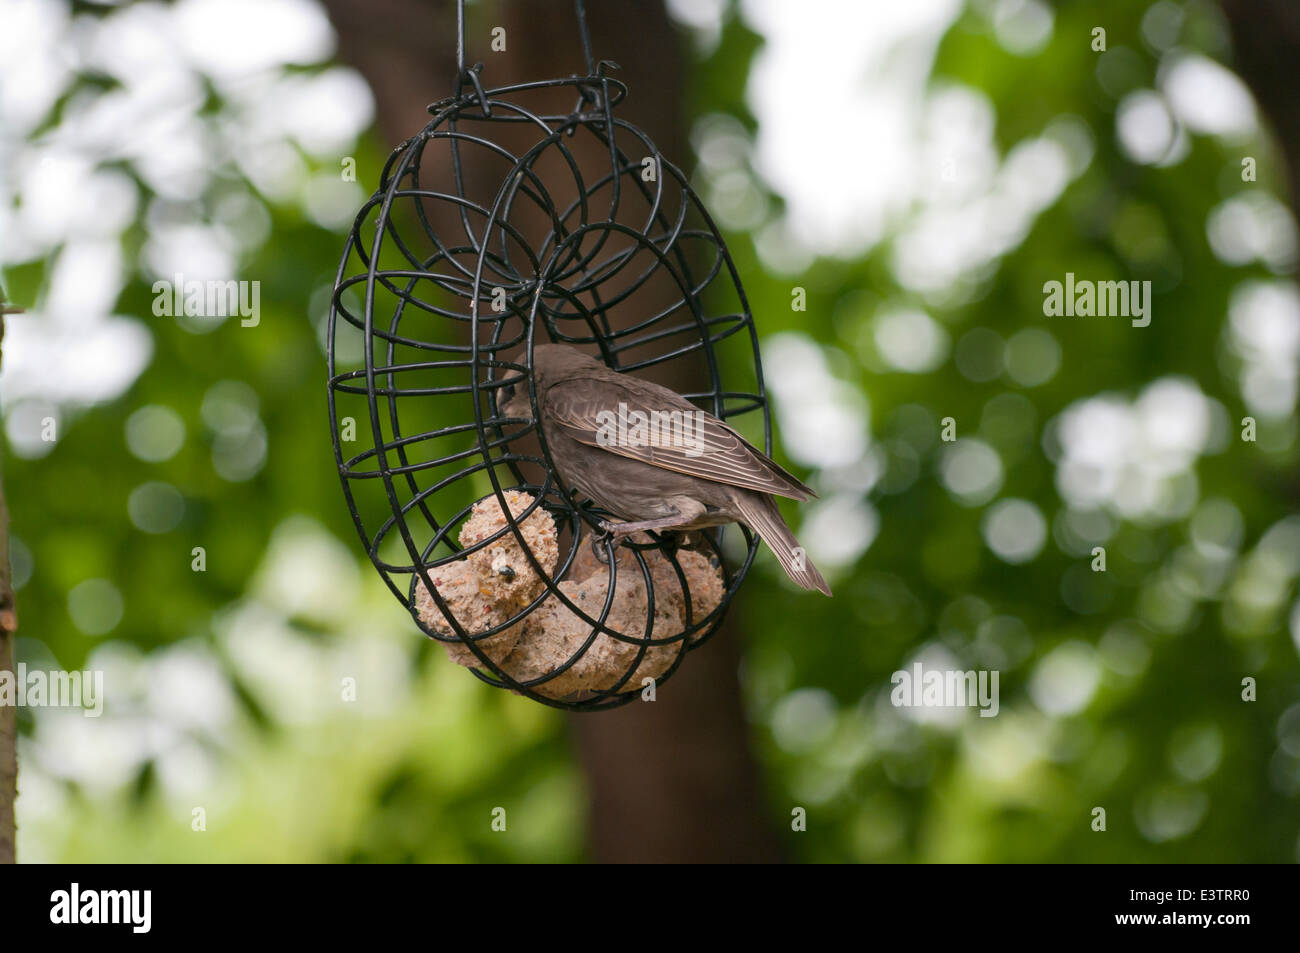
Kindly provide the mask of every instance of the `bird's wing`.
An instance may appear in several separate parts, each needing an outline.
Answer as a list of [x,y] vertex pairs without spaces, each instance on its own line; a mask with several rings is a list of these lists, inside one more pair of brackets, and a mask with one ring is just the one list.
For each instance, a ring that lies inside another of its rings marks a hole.
[[[720,483],[805,501],[816,494],[719,420],[668,389],[654,383],[611,373],[607,376],[562,380],[545,389],[544,401],[551,424],[579,442],[661,468]],[[636,411],[645,415],[647,426],[638,433]],[[622,431],[618,430],[620,413],[624,422]],[[679,411],[681,418],[665,416]],[[651,423],[653,414],[658,414],[656,425]]]

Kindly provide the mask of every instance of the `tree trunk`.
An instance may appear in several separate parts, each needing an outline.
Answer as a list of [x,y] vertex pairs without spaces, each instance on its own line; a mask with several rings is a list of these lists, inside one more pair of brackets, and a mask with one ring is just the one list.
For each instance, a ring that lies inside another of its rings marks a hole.
[[1295,0],[1220,0],[1228,20],[1235,54],[1235,69],[1248,85],[1272,127],[1282,151],[1293,213],[1300,222],[1300,98],[1296,91],[1298,71],[1297,60],[1300,55],[1300,7]]
[[[571,727],[590,790],[590,844],[593,859],[604,862],[656,861],[755,862],[781,859],[764,808],[739,687],[739,638],[733,627],[726,625],[707,645],[691,653],[654,703],[635,702],[615,711],[571,716]],[[338,31],[341,57],[365,75],[376,97],[379,132],[393,145],[418,132],[429,119],[425,105],[449,94],[455,71],[455,7],[446,0],[323,0]],[[631,88],[618,113],[644,130],[671,162],[683,163],[688,152],[681,111],[683,71],[676,33],[661,0],[587,0],[593,55],[620,64],[615,76]],[[471,8],[466,60],[470,64],[483,60],[485,86],[567,76],[584,70],[573,5],[553,0],[514,0],[508,3]],[[615,325],[652,312],[656,302],[641,298],[635,314],[616,310],[611,316]],[[507,28],[507,53],[490,53],[489,32],[494,25]],[[598,149],[590,137],[575,137],[573,149]],[[460,227],[453,214],[433,227],[453,231]],[[689,380],[663,381],[683,390],[691,389]],[[510,130],[502,130],[501,141],[509,148]]]
[[[16,797],[17,768],[16,745],[16,706],[0,704],[0,863],[13,864],[16,859],[16,825],[14,809]],[[0,672],[15,673],[13,642],[16,623],[9,556],[8,531],[9,517],[2,484],[0,487]],[[3,343],[4,315],[10,313],[0,296],[0,347]]]

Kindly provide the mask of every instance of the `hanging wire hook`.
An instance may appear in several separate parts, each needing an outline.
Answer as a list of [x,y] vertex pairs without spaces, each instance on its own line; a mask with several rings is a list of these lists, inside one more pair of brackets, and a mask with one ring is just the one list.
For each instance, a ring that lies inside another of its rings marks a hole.
[[[576,121],[581,115],[585,106],[589,105],[598,111],[608,112],[609,100],[607,86],[603,79],[607,63],[617,69],[617,65],[603,60],[597,65],[593,58],[589,29],[586,17],[584,0],[574,0],[575,9],[587,78],[601,78],[599,85],[579,85],[579,98],[573,109],[573,116]],[[576,129],[576,124],[567,129],[567,135],[572,137]]]
[[[491,109],[480,76],[484,64],[480,62],[471,67],[466,67],[466,27],[465,0],[456,0],[456,56],[457,70],[455,84],[455,99],[463,94],[465,83],[472,85],[484,116],[491,116]],[[617,64],[602,60],[598,65],[593,56],[584,0],[574,0],[575,13],[587,77],[603,77],[608,65],[618,69]],[[580,99],[573,110],[576,117],[587,103],[600,111],[607,111],[608,101],[607,84],[602,81],[597,88],[580,87]]]
[[459,98],[462,94],[467,81],[472,86],[484,116],[491,116],[491,110],[487,96],[479,75],[483,68],[483,63],[477,63],[472,67],[467,67],[465,62],[466,50],[466,33],[465,0],[457,0],[456,6],[457,14],[457,45],[456,49],[457,71],[455,86],[455,97]]
[[575,0],[575,7],[587,76],[595,75],[595,66],[592,55],[589,31],[586,17],[584,0]]
[[465,70],[465,74],[473,86],[482,112],[486,116],[491,117],[491,108],[484,88],[480,79],[480,75],[483,65],[481,62],[469,69]]
[[457,0],[457,73],[459,77],[465,71],[465,44],[466,40],[465,27],[465,0]]

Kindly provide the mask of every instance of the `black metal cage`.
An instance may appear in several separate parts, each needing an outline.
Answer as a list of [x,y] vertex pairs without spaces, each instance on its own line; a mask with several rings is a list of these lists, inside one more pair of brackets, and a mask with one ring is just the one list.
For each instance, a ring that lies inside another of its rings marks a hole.
[[[587,75],[484,89],[479,66],[465,68],[463,8],[456,94],[431,106],[432,121],[390,155],[375,192],[356,216],[338,270],[328,323],[330,431],[346,500],[367,553],[387,584],[429,637],[462,643],[474,655],[476,677],[555,707],[594,711],[631,701],[643,687],[631,679],[649,648],[673,645],[676,655],[657,685],[716,630],[760,543],[742,526],[721,527],[701,535],[714,563],[721,566],[725,533],[740,534],[717,606],[704,613],[693,602],[673,536],[653,536],[650,544],[624,540],[633,562],[607,538],[597,541],[609,576],[603,609],[584,610],[558,587],[604,514],[561,484],[543,435],[533,421],[505,416],[498,405],[500,387],[530,370],[534,345],[548,339],[584,348],[614,369],[705,383],[684,395],[702,409],[743,428],[770,454],[771,428],[753,319],[735,265],[717,228],[681,170],[663,158],[647,135],[615,114],[628,89],[609,75],[613,64],[592,62],[580,0],[577,8],[587,62]],[[543,583],[542,592],[498,624],[478,632],[470,619],[457,619],[434,582],[438,570],[498,541],[510,533]],[[480,648],[483,641],[520,622],[547,599],[557,599],[592,629],[569,660],[543,676],[519,680]],[[636,648],[626,672],[615,685],[562,698],[545,695],[545,683],[576,663],[602,634]],[[651,635],[656,608],[651,549],[671,563],[685,608],[681,632]],[[609,622],[621,564],[639,573],[649,596],[644,630],[620,632]],[[520,525],[540,507],[554,520],[561,544],[558,564],[549,574],[524,542]],[[476,500],[494,496],[506,520],[500,531],[466,546],[454,537]],[[453,634],[434,632],[415,607],[421,583],[448,622]],[[522,489],[535,499],[522,513],[512,514],[504,493]]]

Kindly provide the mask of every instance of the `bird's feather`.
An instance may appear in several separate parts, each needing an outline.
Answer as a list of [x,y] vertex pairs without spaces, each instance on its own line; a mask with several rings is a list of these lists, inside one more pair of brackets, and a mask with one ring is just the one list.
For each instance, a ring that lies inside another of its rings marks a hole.
[[[816,494],[720,420],[695,406],[674,392],[651,382],[607,371],[597,377],[566,378],[548,386],[539,398],[545,403],[552,424],[577,441],[665,469],[724,484],[805,501]],[[656,428],[648,428],[646,445],[635,446],[601,439],[602,428],[608,428],[609,417],[602,418],[602,412],[619,413],[619,403],[626,404],[627,412],[639,411],[649,417],[654,411],[662,414],[676,411],[689,412],[695,428],[684,442]]]
[[737,493],[733,501],[740,519],[760,536],[776,557],[791,580],[805,589],[816,589],[828,596],[832,595],[831,589],[815,566],[808,559],[792,532],[783,520],[772,497]]

